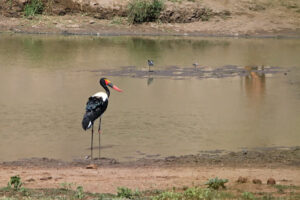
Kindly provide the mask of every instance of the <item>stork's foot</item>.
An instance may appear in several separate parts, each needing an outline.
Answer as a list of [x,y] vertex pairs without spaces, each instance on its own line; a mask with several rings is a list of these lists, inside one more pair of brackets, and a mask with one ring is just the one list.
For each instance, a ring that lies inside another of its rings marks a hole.
[[98,130],[98,133],[101,134],[103,132],[100,130]]

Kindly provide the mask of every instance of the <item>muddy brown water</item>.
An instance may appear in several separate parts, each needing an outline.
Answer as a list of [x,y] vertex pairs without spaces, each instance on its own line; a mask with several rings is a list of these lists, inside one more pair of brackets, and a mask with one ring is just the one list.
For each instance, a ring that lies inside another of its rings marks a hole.
[[[243,149],[296,146],[300,144],[300,40],[290,39],[259,39],[164,37],[98,37],[78,36],[18,35],[0,34],[0,161],[6,161],[34,157],[45,157],[68,160],[83,158],[90,153],[90,131],[84,132],[80,126],[87,98],[91,95],[102,90],[98,83],[100,76],[108,76],[114,84],[123,89],[123,93],[112,91],[108,109],[102,119],[101,156],[123,161],[144,158],[157,158],[193,154],[212,151],[237,151]],[[154,59],[153,73],[148,73],[147,59]],[[196,62],[200,65],[194,70],[192,64]],[[94,146],[98,147],[97,136]]]

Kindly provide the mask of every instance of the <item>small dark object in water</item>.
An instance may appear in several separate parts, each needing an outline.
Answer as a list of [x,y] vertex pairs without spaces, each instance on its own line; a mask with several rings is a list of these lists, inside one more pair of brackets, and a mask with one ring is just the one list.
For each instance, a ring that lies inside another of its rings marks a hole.
[[284,75],[287,75],[287,72],[285,72]]

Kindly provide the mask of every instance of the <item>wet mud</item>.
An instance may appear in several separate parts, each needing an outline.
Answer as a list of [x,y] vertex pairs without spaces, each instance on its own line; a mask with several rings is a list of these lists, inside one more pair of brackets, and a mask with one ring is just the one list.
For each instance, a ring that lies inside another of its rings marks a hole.
[[171,166],[182,167],[205,166],[228,167],[282,167],[287,166],[296,167],[300,167],[300,147],[277,147],[275,148],[270,148],[251,150],[245,150],[237,152],[226,152],[221,150],[200,152],[195,155],[171,156],[163,158],[150,158],[146,157],[135,161],[120,162],[111,158],[100,158],[89,159],[91,158],[83,159],[76,159],[70,162],[48,158],[32,158],[0,163],[0,166],[5,167],[30,167],[55,168],[78,167],[85,167],[91,164],[98,167],[166,167]]
[[242,77],[249,76],[253,73],[257,74],[259,76],[270,74],[276,74],[281,73],[287,75],[288,71],[280,67],[274,66],[250,66],[242,67],[234,65],[227,65],[215,68],[210,67],[206,66],[197,66],[192,67],[167,66],[165,67],[154,67],[150,69],[146,68],[141,69],[135,66],[125,66],[115,70],[108,69],[106,70],[97,70],[92,72],[98,72],[104,76],[124,76],[140,78],[168,77],[176,79],[182,79],[190,77],[195,77],[200,79],[207,78],[222,78],[240,76]]

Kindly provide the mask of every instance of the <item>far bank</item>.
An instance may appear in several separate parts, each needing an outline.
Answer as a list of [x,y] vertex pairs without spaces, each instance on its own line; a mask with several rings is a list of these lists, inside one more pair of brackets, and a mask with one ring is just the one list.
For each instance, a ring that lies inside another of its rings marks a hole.
[[58,34],[95,35],[155,35],[210,36],[256,37],[291,37],[296,38],[300,37],[300,6],[298,1],[294,0],[284,1],[278,0],[270,2],[266,0],[254,1],[244,1],[230,0],[221,2],[204,0],[202,1],[163,1],[163,7],[156,19],[151,22],[137,23],[133,23],[129,21],[128,5],[132,2],[130,1],[109,0],[103,1],[80,1],[76,0],[60,1],[43,1],[43,13],[30,16],[26,13],[26,9],[31,1],[23,0],[7,1],[0,2],[0,32]]

